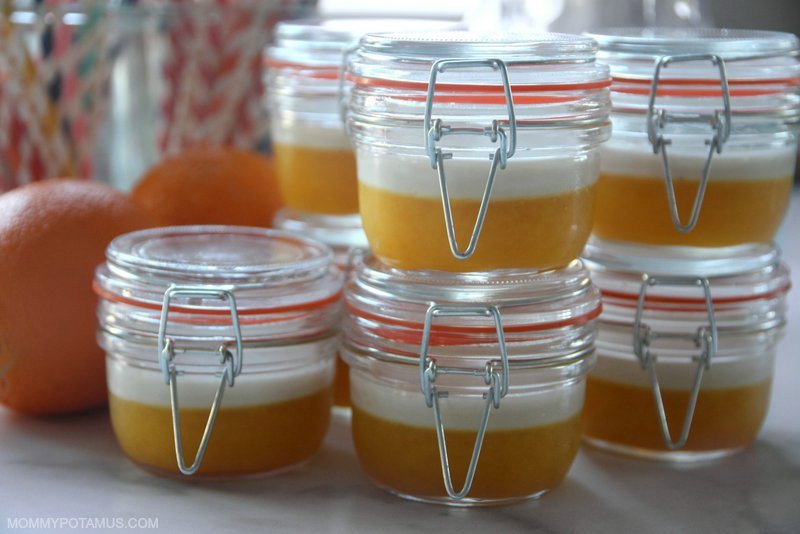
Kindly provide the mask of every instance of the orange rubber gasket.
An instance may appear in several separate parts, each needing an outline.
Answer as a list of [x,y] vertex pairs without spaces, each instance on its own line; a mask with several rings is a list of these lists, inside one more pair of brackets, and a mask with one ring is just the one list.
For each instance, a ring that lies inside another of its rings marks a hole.
[[[384,331],[388,334],[382,336],[399,341],[418,341],[421,337],[424,325],[420,323],[374,315],[354,307],[347,302],[346,307],[347,311],[358,317],[386,325],[405,327],[411,329],[411,332],[400,332],[393,330],[380,328],[376,331]],[[442,325],[434,323],[431,327],[431,342],[438,341],[440,345],[443,340],[452,340],[453,344],[462,344],[474,341],[467,335],[478,334],[491,334],[496,332],[496,326],[484,327],[462,327]],[[515,325],[503,327],[504,333],[519,333],[543,331],[570,326],[579,326],[597,318],[603,309],[600,303],[596,308],[589,313],[569,319],[533,325]]]

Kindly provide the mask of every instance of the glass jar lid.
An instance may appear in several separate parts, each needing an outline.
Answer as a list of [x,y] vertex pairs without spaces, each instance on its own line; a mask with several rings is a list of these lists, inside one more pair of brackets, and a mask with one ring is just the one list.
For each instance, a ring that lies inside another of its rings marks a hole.
[[[368,34],[361,40],[359,48],[349,65],[350,75],[358,82],[368,84],[387,84],[392,87],[418,89],[420,83],[427,87],[432,65],[439,60],[465,60],[488,59],[500,60],[508,66],[512,86],[523,84],[529,88],[534,86],[544,90],[553,90],[552,83],[571,89],[576,83],[585,89],[608,86],[607,68],[595,63],[596,43],[590,38],[574,35],[551,33],[483,33],[464,31],[444,32],[425,32]],[[480,66],[468,66],[452,71],[445,81],[447,89],[475,90],[476,86],[484,88],[503,85],[502,80],[492,71]]]
[[580,261],[574,261],[565,268],[547,271],[499,271],[483,273],[447,273],[435,271],[408,271],[395,269],[370,256],[359,266],[348,284],[345,298],[347,314],[376,336],[406,344],[416,344],[417,353],[408,356],[417,357],[428,312],[435,306],[446,312],[431,322],[431,346],[484,344],[497,342],[497,325],[490,314],[458,314],[460,310],[496,308],[507,339],[519,341],[542,335],[554,341],[554,332],[561,332],[566,338],[569,327],[578,328],[592,322],[600,313],[599,294],[590,281],[588,273]]
[[343,62],[343,55],[357,43],[362,36],[369,32],[385,32],[414,30],[442,30],[459,26],[455,21],[414,18],[312,18],[281,22],[276,26],[275,43],[268,51],[268,65],[272,67],[298,66],[333,69],[337,72],[341,69]]
[[603,54],[623,55],[627,57],[652,58],[668,55],[693,54],[717,54],[727,60],[772,56],[793,55],[800,45],[797,37],[789,33],[740,29],[702,28],[630,27],[628,28],[609,28],[586,34],[596,40]]
[[[588,34],[599,42],[598,60],[608,63],[613,81],[614,109],[620,111],[643,111],[656,106],[677,115],[662,119],[661,123],[680,122],[678,113],[708,113],[718,109],[724,122],[720,126],[726,131],[749,133],[758,118],[778,119],[780,124],[796,124],[800,119],[800,107],[797,103],[797,95],[800,90],[800,40],[792,34],[766,31],[703,28],[615,28]],[[731,114],[737,119],[729,125]]]
[[604,306],[603,321],[631,323],[638,308],[656,320],[692,323],[705,322],[705,317],[711,314],[720,328],[753,329],[768,328],[782,324],[785,319],[783,302],[791,284],[788,268],[780,261],[780,254],[775,246],[766,244],[727,248],[710,258],[707,253],[701,258],[690,258],[678,247],[653,247],[592,242],[584,250],[583,258],[592,275],[593,281],[602,292]]
[[[102,298],[141,306],[161,308],[165,291],[172,286],[215,287],[227,289],[235,293],[239,314],[259,314],[326,305],[338,299],[341,291],[342,275],[332,267],[332,252],[324,244],[291,233],[258,228],[225,226],[184,226],[151,229],[126,234],[113,240],[106,251],[107,262],[98,268],[95,281],[96,290]],[[174,305],[186,310],[227,311],[228,304],[219,300],[194,297],[175,297]]]

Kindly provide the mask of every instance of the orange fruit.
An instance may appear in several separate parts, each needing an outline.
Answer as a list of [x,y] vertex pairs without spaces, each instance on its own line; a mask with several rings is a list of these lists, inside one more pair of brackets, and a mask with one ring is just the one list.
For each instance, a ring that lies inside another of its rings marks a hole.
[[103,261],[106,245],[117,235],[152,225],[153,219],[126,194],[96,183],[71,180],[51,180],[27,185],[0,195],[0,341],[0,403],[19,412],[39,415],[75,412],[103,405],[107,399],[103,352],[96,343],[96,299],[92,287],[95,267]]
[[277,183],[271,159],[250,151],[234,148],[233,147],[194,147],[164,160],[150,169],[133,190],[134,199],[156,216],[162,225],[218,224],[267,227],[271,225],[274,214],[281,204]]

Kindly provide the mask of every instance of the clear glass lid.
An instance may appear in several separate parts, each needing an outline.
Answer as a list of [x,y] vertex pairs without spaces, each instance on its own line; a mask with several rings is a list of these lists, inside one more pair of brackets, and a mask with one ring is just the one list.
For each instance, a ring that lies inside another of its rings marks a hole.
[[[514,270],[479,273],[447,273],[436,271],[410,271],[395,269],[370,256],[358,267],[347,288],[346,304],[350,313],[381,322],[395,323],[399,321],[412,328],[421,329],[426,312],[434,304],[445,307],[496,306],[500,312],[504,326],[535,329],[556,328],[589,321],[599,314],[599,295],[589,279],[589,274],[580,261],[574,261],[564,268],[546,271],[522,271]],[[437,320],[438,327],[475,328],[481,331],[492,321],[484,317],[451,316]]]
[[681,313],[703,312],[707,306],[702,284],[706,283],[715,312],[729,312],[736,323],[755,323],[774,320],[776,311],[783,306],[775,303],[776,299],[782,301],[791,284],[788,268],[780,261],[780,251],[771,244],[747,245],[722,249],[715,255],[704,254],[695,258],[679,247],[640,246],[591,241],[583,253],[584,262],[591,272],[593,281],[602,292],[606,311],[610,311],[608,305],[617,304],[626,309],[623,314],[633,316],[643,285],[647,285],[644,308]]
[[634,27],[630,28],[609,28],[586,34],[598,42],[601,52],[606,53],[640,57],[658,57],[666,55],[699,54],[716,54],[727,60],[751,58],[755,56],[776,56],[791,55],[797,52],[800,47],[800,42],[797,37],[789,33],[749,30],[708,28],[663,28]]
[[[172,285],[224,287],[236,291],[239,309],[267,310],[273,307],[282,308],[294,303],[328,300],[340,293],[341,276],[332,266],[332,252],[326,245],[291,233],[258,228],[226,226],[184,226],[151,229],[126,234],[113,240],[106,251],[107,262],[97,269],[96,286],[101,296],[160,306],[165,290]],[[199,299],[189,299],[191,307],[205,307]],[[215,301],[204,305],[213,308],[224,307],[225,303]]]
[[[428,82],[431,66],[439,60],[477,60],[484,59],[500,60],[508,66],[512,84],[538,84],[589,82],[604,82],[607,78],[606,67],[595,64],[596,43],[590,38],[575,35],[551,33],[486,33],[463,31],[443,32],[403,32],[366,35],[360,42],[360,46],[349,66],[352,77],[400,82]],[[466,67],[453,71],[447,78],[447,83],[473,85],[502,85],[501,79],[492,71],[480,66]]]
[[389,32],[415,30],[420,31],[437,31],[456,28],[460,25],[455,21],[415,18],[368,18],[314,18],[280,22],[276,27],[275,45],[268,50],[269,61],[276,65],[284,64],[289,65],[293,64],[311,67],[327,67],[341,69],[343,54],[355,45],[364,34],[371,32]]

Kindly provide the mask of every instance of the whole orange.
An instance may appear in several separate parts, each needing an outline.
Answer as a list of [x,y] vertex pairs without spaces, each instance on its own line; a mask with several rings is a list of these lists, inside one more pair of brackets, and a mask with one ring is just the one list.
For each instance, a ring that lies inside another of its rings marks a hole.
[[153,219],[125,194],[100,184],[73,180],[51,180],[28,185],[0,195],[0,403],[16,411],[36,415],[69,413],[103,405],[107,399],[103,352],[96,343],[96,299],[92,287],[95,267],[103,261],[105,247],[117,235],[152,225]]
[[271,159],[250,151],[235,148],[210,146],[206,147],[194,147],[164,160],[150,169],[133,190],[134,199],[156,216],[161,225],[219,224],[270,227],[275,212],[281,204],[277,183]]

